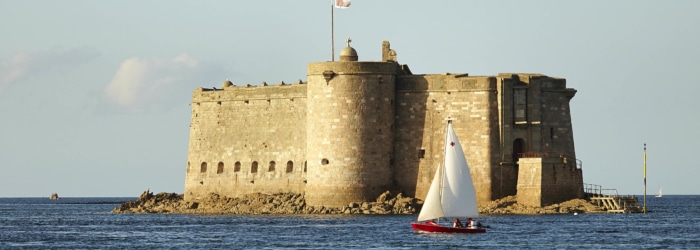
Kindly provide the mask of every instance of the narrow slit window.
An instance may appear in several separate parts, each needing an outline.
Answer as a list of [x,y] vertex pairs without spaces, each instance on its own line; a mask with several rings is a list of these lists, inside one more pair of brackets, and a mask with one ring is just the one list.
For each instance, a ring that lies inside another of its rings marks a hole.
[[207,164],[206,162],[202,162],[201,164],[200,171],[201,173],[205,173],[207,170]]
[[293,162],[291,161],[289,161],[287,162],[286,173],[290,173],[293,172]]
[[254,161],[251,166],[251,173],[257,173],[258,171],[258,165],[257,161]]

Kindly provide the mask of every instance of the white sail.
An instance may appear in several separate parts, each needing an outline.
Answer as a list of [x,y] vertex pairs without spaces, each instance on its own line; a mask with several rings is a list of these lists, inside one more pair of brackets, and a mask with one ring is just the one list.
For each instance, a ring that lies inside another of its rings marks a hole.
[[440,194],[440,185],[442,174],[442,168],[438,167],[435,174],[427,195],[418,217],[418,221],[423,221],[438,218],[444,217],[441,203]]
[[659,188],[658,195],[657,193],[656,197],[662,197],[663,195],[661,185]]
[[443,185],[442,195],[443,211],[445,217],[478,217],[478,210],[474,187],[466,159],[464,155],[462,147],[452,127],[451,123],[448,123],[447,130],[447,138],[445,144],[445,171]]
[[454,131],[450,122],[448,122],[446,135],[443,167],[438,168],[418,218],[419,221],[443,217],[478,217],[478,210],[474,188],[468,166],[460,143]]

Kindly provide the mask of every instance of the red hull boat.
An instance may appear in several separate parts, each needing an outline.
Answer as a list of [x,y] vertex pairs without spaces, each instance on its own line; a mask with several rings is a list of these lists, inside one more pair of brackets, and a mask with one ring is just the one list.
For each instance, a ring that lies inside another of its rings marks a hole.
[[425,233],[484,233],[487,231],[483,228],[470,228],[464,227],[460,228],[450,227],[445,226],[432,222],[426,222],[422,223],[418,222],[412,222],[411,224],[414,230]]

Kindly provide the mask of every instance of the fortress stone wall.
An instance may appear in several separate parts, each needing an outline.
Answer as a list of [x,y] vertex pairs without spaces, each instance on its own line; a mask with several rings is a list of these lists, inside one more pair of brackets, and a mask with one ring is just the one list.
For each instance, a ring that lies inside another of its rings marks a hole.
[[[413,74],[408,66],[397,63],[395,51],[384,41],[381,62],[358,61],[357,51],[348,46],[341,51],[339,62],[309,63],[306,82],[256,86],[235,86],[227,80],[220,89],[197,89],[193,92],[190,140],[185,187],[185,200],[197,200],[212,192],[231,197],[260,192],[268,193],[287,192],[304,193],[308,204],[314,206],[341,207],[350,203],[372,200],[386,190],[395,190],[420,198],[425,196],[436,169],[441,164],[446,120],[450,118],[464,148],[480,203],[516,194],[519,199],[537,199],[537,205],[547,205],[561,200],[583,197],[582,173],[575,155],[569,103],[577,91],[567,87],[564,79],[537,74],[500,74],[496,76],[470,76],[466,74]],[[565,177],[562,171],[551,170],[552,164],[569,169]]]
[[306,85],[303,81],[298,83],[273,86],[228,86],[216,90],[199,88],[193,92],[192,109],[185,190],[185,194],[188,198],[205,196],[212,192],[234,197],[253,192],[290,192],[303,193],[306,179],[305,163],[306,159]]

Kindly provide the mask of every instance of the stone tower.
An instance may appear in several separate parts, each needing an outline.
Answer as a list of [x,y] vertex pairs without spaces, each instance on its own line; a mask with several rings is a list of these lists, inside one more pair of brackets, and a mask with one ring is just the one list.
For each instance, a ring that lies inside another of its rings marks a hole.
[[305,199],[309,205],[338,207],[353,202],[372,200],[392,185],[393,145],[393,128],[395,72],[397,65],[392,62],[359,62],[357,52],[349,44],[340,52],[340,62],[324,62],[310,63],[308,67],[307,106],[307,142],[306,147],[308,166],[307,181]]

